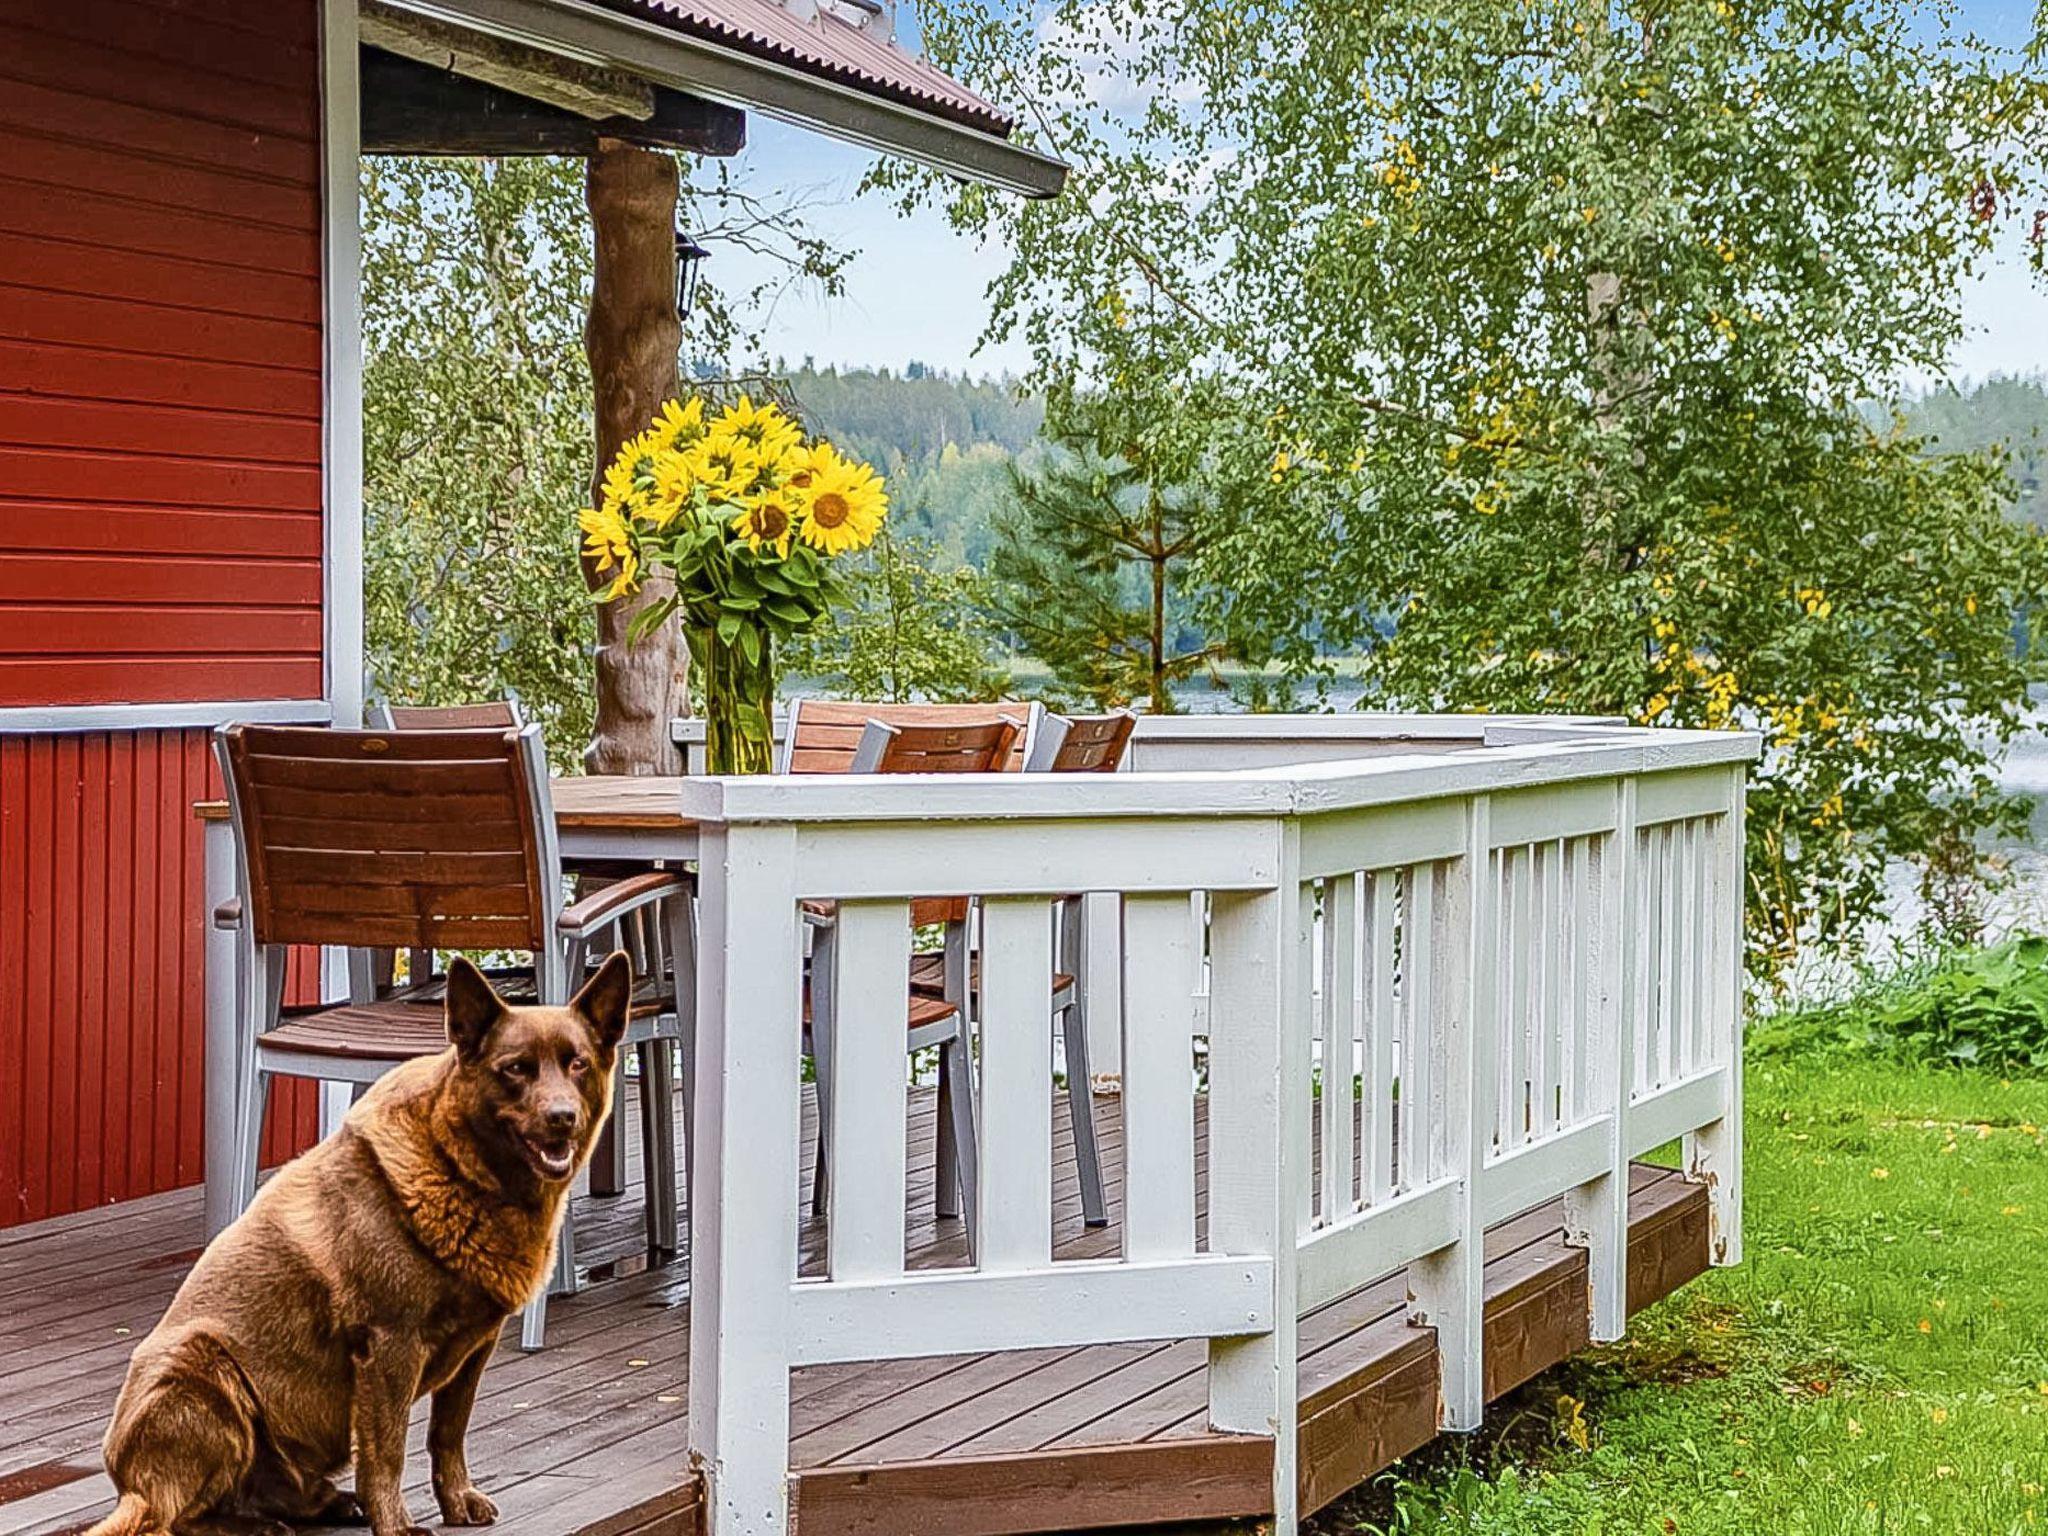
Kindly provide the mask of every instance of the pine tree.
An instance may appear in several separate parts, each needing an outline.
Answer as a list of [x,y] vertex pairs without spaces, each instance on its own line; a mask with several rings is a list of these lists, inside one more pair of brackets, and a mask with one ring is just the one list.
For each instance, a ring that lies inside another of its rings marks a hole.
[[997,614],[1021,648],[1046,663],[1059,683],[1098,706],[1119,706],[1144,697],[1156,713],[1174,710],[1172,685],[1223,658],[1228,647],[1191,626],[1187,569],[1216,529],[1216,500],[1202,479],[1199,460],[1142,430],[1138,411],[1112,398],[1072,398],[1038,454],[1010,466],[1012,504],[996,516],[989,570],[995,584]]

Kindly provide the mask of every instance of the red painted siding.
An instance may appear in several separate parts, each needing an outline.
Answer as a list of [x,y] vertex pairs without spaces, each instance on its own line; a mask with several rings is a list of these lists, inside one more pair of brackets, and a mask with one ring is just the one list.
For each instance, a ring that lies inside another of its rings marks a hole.
[[311,0],[0,0],[0,707],[321,696],[321,291],[318,6]]
[[[220,792],[206,731],[162,731],[0,738],[0,974],[0,1227],[193,1183],[202,1176],[203,882],[201,831],[191,804]],[[271,1160],[311,1138],[315,1121],[311,1085],[294,1084],[275,1100],[266,1152]],[[302,964],[293,995],[304,996],[311,968]]]
[[[0,707],[317,697],[322,693],[320,152],[317,0],[0,0]],[[190,806],[219,791],[205,730],[169,729],[0,738],[0,1227],[188,1184],[202,1177],[203,884],[201,831]],[[314,1124],[309,1084],[276,1096],[266,1152],[273,1159],[307,1140]]]

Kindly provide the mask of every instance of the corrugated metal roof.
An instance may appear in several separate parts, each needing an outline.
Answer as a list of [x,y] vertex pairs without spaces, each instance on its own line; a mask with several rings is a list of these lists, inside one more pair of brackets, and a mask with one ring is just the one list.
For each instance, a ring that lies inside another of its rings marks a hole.
[[929,61],[846,21],[823,5],[807,19],[774,0],[603,0],[612,8],[783,64],[801,72],[841,82],[866,93],[892,98],[985,132],[1007,137],[1014,126],[1014,118],[934,67]]

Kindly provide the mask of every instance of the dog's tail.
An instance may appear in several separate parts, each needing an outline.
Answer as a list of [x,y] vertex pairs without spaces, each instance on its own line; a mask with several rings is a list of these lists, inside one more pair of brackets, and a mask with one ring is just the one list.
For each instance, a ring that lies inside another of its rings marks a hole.
[[122,1494],[115,1509],[103,1520],[86,1531],[84,1536],[156,1536],[169,1530],[168,1526],[160,1522],[146,1499],[140,1493],[128,1492]]

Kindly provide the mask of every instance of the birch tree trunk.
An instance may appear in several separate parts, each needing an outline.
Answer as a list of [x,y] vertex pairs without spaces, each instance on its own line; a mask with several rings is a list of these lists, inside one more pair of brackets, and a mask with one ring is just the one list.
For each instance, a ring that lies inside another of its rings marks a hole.
[[[591,502],[595,506],[602,474],[622,443],[645,427],[661,404],[676,394],[680,324],[677,312],[674,237],[680,178],[673,155],[602,139],[587,162],[586,195],[595,237],[594,282],[585,338],[595,397],[595,465]],[[688,712],[687,653],[673,618],[635,645],[625,638],[633,617],[667,590],[659,577],[650,577],[637,593],[597,609],[596,716],[584,760],[590,773],[655,774],[674,771],[675,751],[669,736],[670,719]],[[594,590],[603,583],[586,558],[583,573]]]

